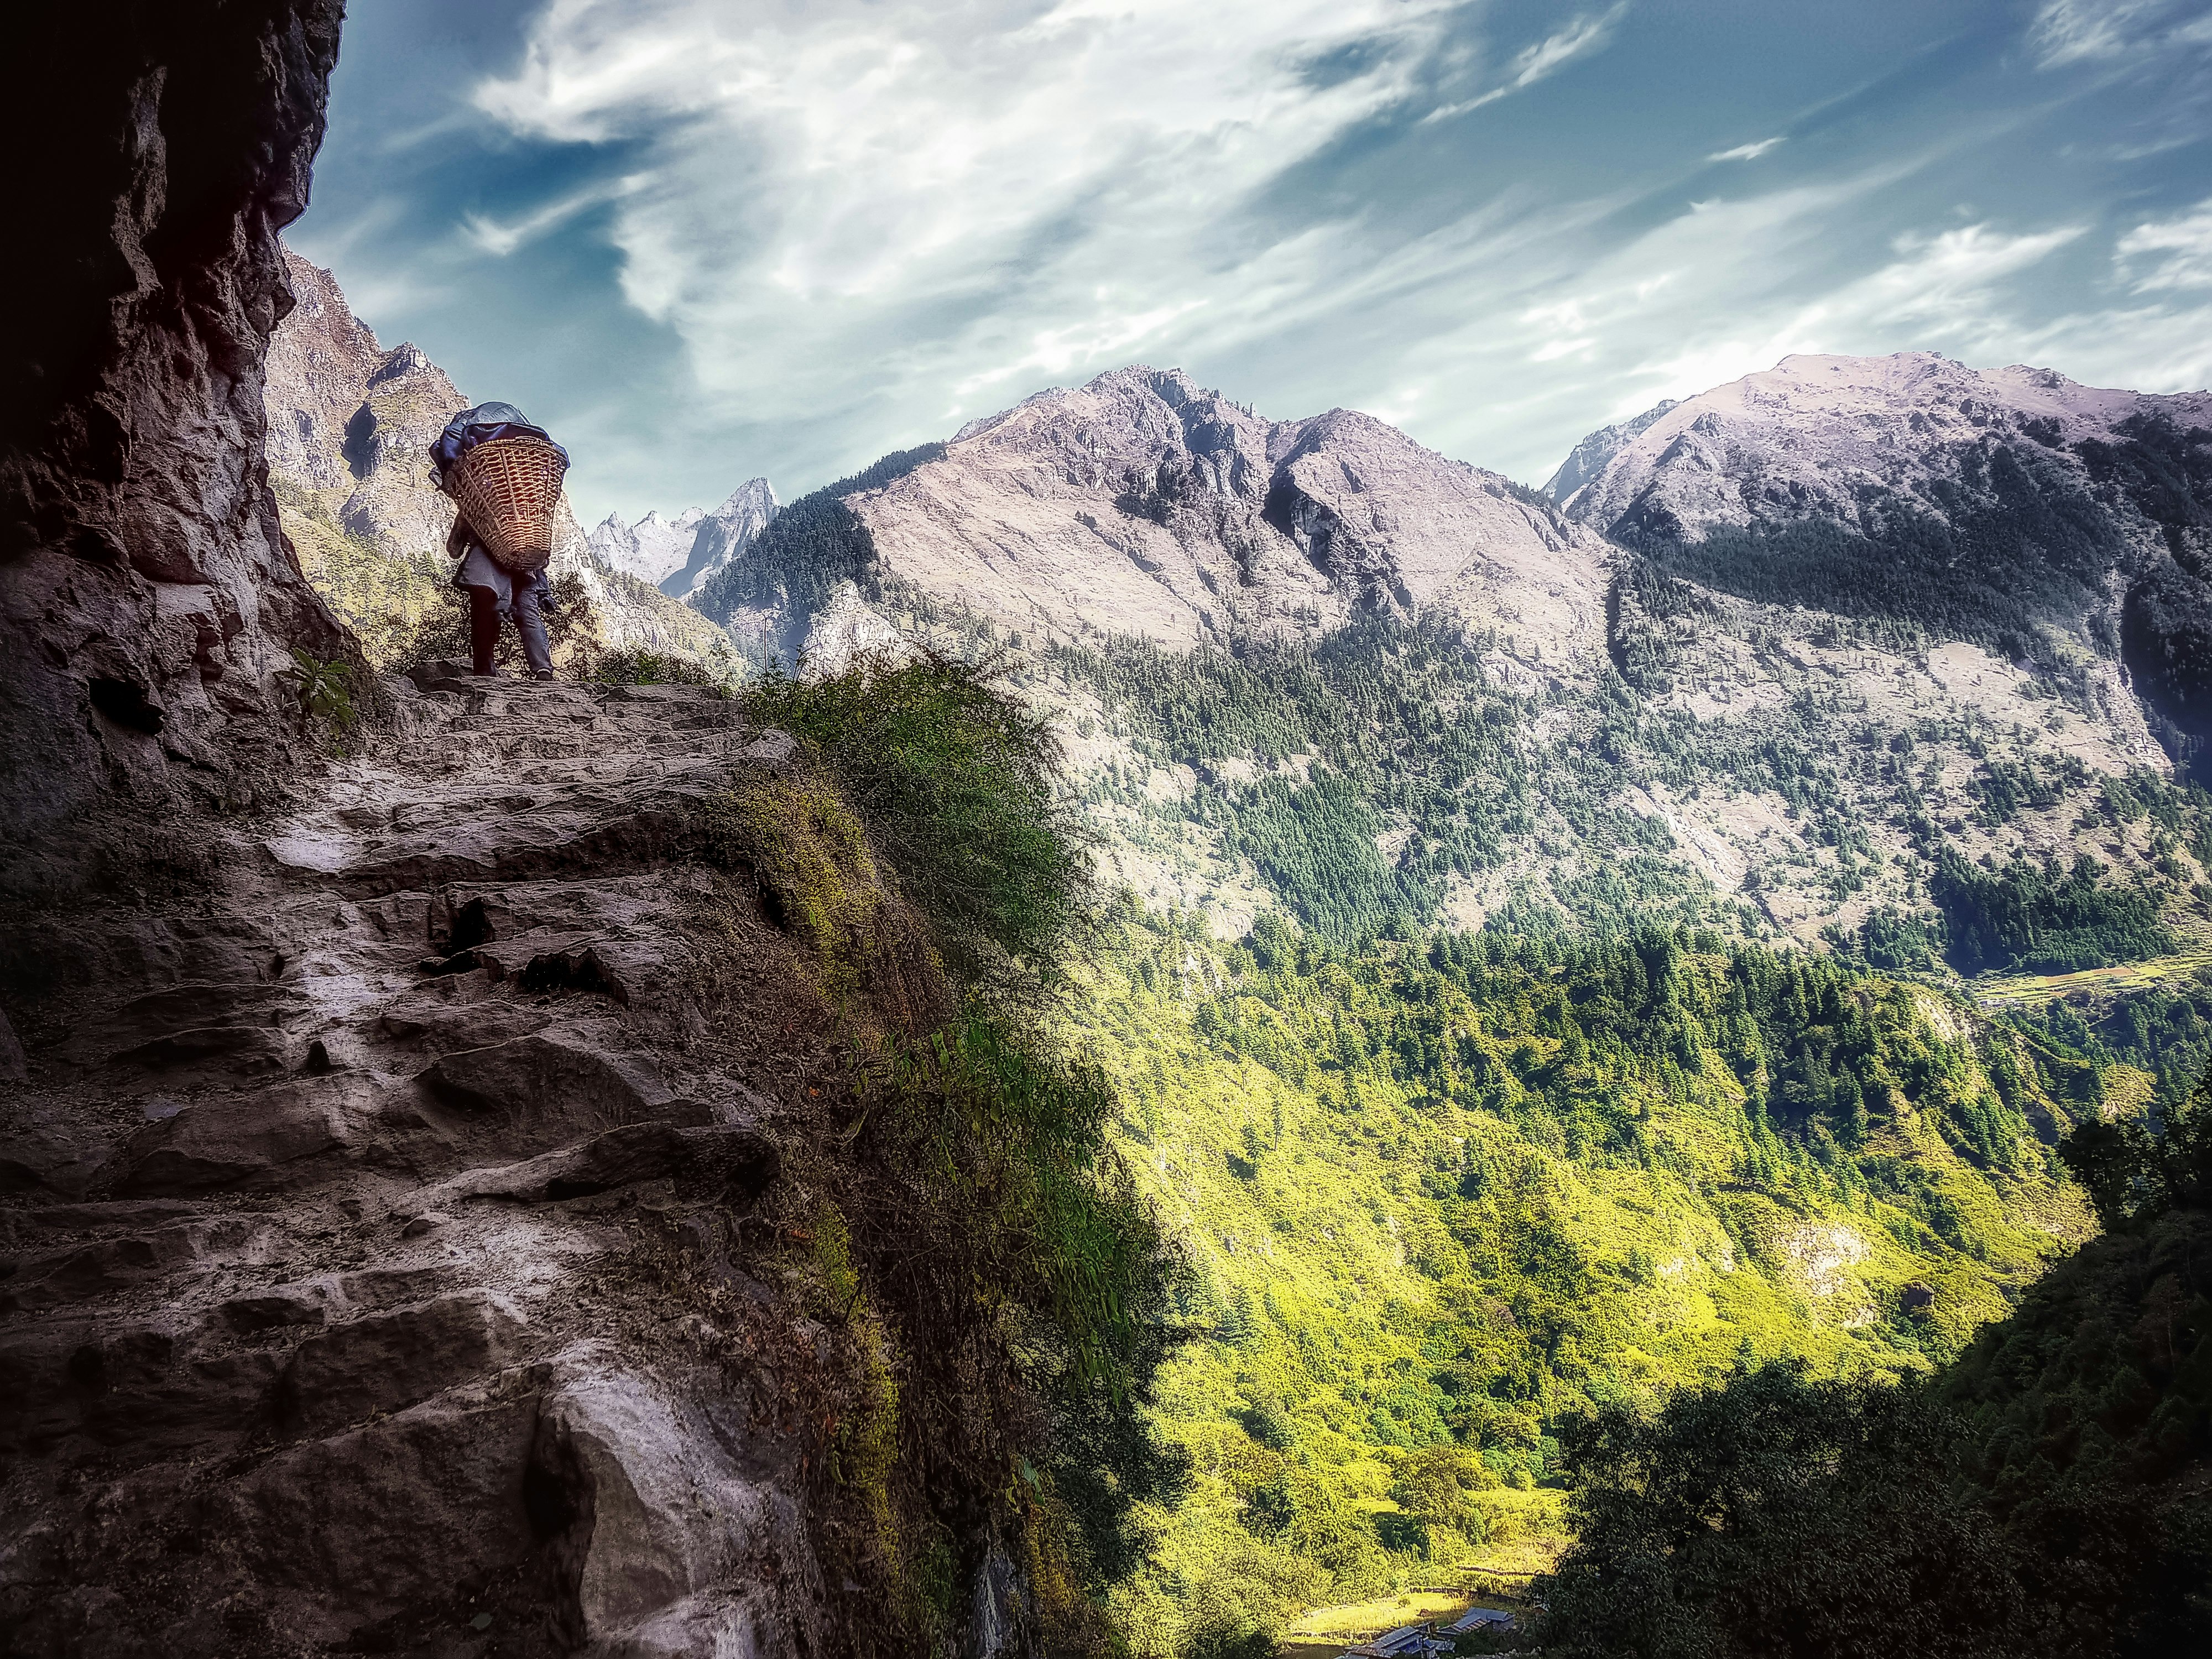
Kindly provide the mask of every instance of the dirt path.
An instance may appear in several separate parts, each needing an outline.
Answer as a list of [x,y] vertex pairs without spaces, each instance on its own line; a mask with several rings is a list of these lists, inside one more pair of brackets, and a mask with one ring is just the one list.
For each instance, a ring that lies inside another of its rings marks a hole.
[[[182,902],[31,921],[0,936],[30,1069],[0,1115],[0,1451],[8,1463],[0,1534],[0,1620],[10,1653],[221,1655],[334,1649],[444,1655],[820,1653],[823,1588],[806,1539],[797,1441],[776,1429],[770,1347],[809,1340],[729,1260],[732,1219],[775,1175],[774,1050],[707,1033],[683,977],[702,878],[684,862],[698,804],[739,768],[780,766],[789,740],[744,730],[733,705],[688,688],[468,687],[402,698],[396,735],[369,758],[336,764],[283,823],[219,831],[215,884]],[[711,1285],[706,1316],[620,1287],[655,1272]]]

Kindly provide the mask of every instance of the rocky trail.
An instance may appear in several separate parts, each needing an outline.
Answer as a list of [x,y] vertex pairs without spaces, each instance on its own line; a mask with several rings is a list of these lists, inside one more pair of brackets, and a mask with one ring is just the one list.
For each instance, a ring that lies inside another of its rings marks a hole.
[[13,1653],[779,1654],[823,1651],[823,1589],[803,1515],[807,1444],[776,1384],[824,1354],[828,1337],[734,1265],[745,1218],[778,1179],[777,1101],[793,1090],[789,1040],[750,1042],[742,1020],[710,1021],[686,986],[714,878],[687,860],[700,804],[744,769],[782,767],[790,739],[746,729],[735,704],[690,687],[586,688],[434,678],[399,696],[392,733],[364,757],[330,763],[281,823],[218,827],[209,884],[179,899],[33,919],[0,932],[27,1061],[0,1092],[0,1389],[6,1486],[0,1550],[0,1650]]

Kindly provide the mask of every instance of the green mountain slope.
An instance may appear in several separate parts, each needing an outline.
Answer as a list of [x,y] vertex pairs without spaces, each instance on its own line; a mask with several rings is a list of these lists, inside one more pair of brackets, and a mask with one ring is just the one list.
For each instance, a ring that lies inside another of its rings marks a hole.
[[[1185,1317],[1203,1333],[1164,1372],[1160,1429],[1193,1456],[1194,1490],[1176,1510],[1156,1514],[1158,1556],[1121,1594],[1140,1652],[1174,1653],[1225,1620],[1229,1634],[1277,1627],[1302,1606],[1370,1595],[1480,1554],[1532,1518],[1520,1488],[1557,1482],[1559,1425],[1593,1404],[1654,1404],[1674,1389],[1722,1377],[1743,1361],[1799,1356],[1822,1375],[1896,1378],[1950,1358],[2094,1224],[2051,1151],[2067,1127],[2154,1086],[2136,1067],[2089,1063],[2052,1041],[1922,988],[1695,935],[1515,946],[1477,936],[1339,950],[1264,922],[1244,945],[1218,945],[1185,920],[1130,916],[1084,1021],[1124,1098],[1125,1149],[1196,1268]],[[1461,1497],[1431,1502],[1423,1481],[1443,1464]]]

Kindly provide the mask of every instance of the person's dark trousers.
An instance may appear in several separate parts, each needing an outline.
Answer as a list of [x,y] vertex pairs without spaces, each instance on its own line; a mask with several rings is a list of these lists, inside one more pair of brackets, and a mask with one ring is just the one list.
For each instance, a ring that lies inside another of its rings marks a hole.
[[522,579],[517,580],[514,608],[515,618],[528,665],[534,674],[549,675],[552,672],[550,643],[540,606],[540,591],[534,580]]
[[470,599],[473,670],[478,676],[493,673],[500,629],[500,606],[497,594],[489,587],[471,586],[466,589]]
[[[479,676],[494,672],[501,613],[498,596],[493,589],[472,586],[467,588],[470,598],[473,670]],[[514,602],[515,621],[530,669],[535,673],[551,672],[550,644],[542,616],[538,591],[534,582],[517,581]]]

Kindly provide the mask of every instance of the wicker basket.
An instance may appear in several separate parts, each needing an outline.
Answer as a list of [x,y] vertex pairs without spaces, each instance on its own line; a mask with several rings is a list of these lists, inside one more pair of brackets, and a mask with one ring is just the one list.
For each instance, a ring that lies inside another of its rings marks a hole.
[[550,559],[552,530],[567,462],[561,450],[550,441],[532,437],[512,437],[489,441],[467,452],[447,472],[446,486],[473,532],[495,562],[513,573],[527,574],[543,568]]

